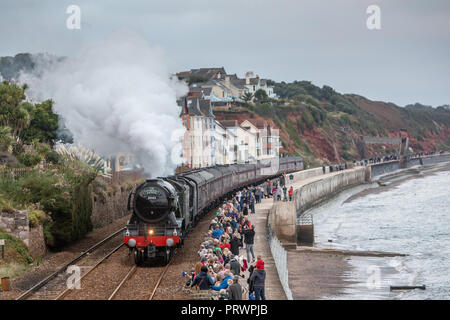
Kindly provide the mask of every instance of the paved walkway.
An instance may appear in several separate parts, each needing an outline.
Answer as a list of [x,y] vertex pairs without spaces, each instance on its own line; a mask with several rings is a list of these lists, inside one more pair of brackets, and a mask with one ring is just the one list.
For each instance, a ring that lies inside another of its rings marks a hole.
[[[249,214],[249,219],[255,227],[255,236],[254,247],[255,255],[261,255],[265,265],[266,275],[265,290],[266,300],[286,300],[286,297],[280,281],[278,275],[275,265],[266,236],[266,223],[268,210],[273,206],[273,198],[269,199],[263,199],[262,202],[255,205],[255,214]],[[246,255],[245,249],[241,252]]]

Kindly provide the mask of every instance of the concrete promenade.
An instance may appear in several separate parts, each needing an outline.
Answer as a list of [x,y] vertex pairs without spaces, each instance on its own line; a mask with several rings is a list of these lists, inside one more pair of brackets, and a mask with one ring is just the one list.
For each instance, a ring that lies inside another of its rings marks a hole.
[[[261,255],[265,265],[266,275],[265,290],[266,300],[286,300],[286,296],[282,287],[269,246],[266,235],[266,229],[267,215],[269,210],[273,204],[273,198],[268,199],[263,199],[262,202],[255,205],[255,214],[249,213],[248,218],[255,227],[254,251],[256,256]],[[243,252],[246,257],[245,248]]]

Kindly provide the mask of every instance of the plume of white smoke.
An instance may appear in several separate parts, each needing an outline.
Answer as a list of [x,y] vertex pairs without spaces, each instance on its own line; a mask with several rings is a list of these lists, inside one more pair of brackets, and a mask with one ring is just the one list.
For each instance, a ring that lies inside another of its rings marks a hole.
[[115,33],[106,40],[84,48],[78,54],[64,59],[40,59],[37,63],[38,72],[32,74],[22,74],[21,81],[29,85],[28,93],[32,98],[40,100],[50,98],[54,100],[55,112],[62,116],[68,129],[73,133],[75,143],[83,145],[107,158],[120,152],[131,152],[145,171],[153,176],[172,174],[177,164],[173,162],[171,154],[179,142],[172,138],[175,131],[181,137],[184,131],[179,115],[179,109],[176,99],[186,93],[187,87],[176,79],[171,79],[163,51],[159,48],[150,46],[143,38],[129,31],[121,31]]

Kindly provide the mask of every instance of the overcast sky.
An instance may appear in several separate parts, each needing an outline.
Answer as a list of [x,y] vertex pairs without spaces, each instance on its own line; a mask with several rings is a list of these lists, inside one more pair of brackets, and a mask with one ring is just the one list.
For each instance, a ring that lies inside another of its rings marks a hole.
[[[250,69],[262,77],[279,81],[308,80],[319,86],[327,84],[344,93],[356,93],[372,99],[392,102],[402,105],[417,102],[435,106],[450,103],[450,0],[206,0],[98,0],[92,1],[66,0],[0,0],[0,56],[13,55],[22,52],[45,52],[69,56],[83,45],[103,39],[117,29],[130,28],[142,34],[151,44],[163,46],[172,64],[171,71],[202,67],[224,66],[228,73],[236,73],[241,76]],[[67,8],[71,3],[81,7],[81,30],[70,30],[66,28]],[[381,9],[381,30],[369,30],[366,26],[367,6],[377,4]]]

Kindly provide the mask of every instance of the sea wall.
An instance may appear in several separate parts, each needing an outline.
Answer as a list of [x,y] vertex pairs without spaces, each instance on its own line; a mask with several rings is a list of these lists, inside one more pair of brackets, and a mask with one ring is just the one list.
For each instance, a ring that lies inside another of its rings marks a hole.
[[423,166],[424,165],[433,164],[437,163],[450,161],[450,154],[441,154],[443,155],[438,155],[428,156],[422,157]]
[[[306,179],[324,174],[323,172],[323,168],[321,167],[319,168],[308,169],[306,170],[300,171],[293,173],[294,178],[291,182],[295,183]],[[327,165],[325,173],[326,172],[327,174],[329,172],[329,168]]]
[[[297,172],[293,174],[294,178],[291,183],[294,187],[294,201],[288,202],[275,202],[269,212],[269,224],[277,236],[284,244],[289,243],[296,243],[299,238],[297,224],[297,217],[302,213],[319,202],[332,196],[347,187],[357,185],[371,180],[375,177],[400,169],[400,163],[397,159],[393,161],[383,162],[361,167],[357,167],[343,171],[329,172],[329,167],[326,168],[326,175],[323,174],[323,169],[319,168],[311,169]],[[411,159],[408,161],[408,167],[419,165],[424,165],[447,161],[450,161],[450,154],[444,154]],[[315,177],[315,181],[308,183],[302,183],[303,181]],[[303,228],[306,230],[310,227],[313,238],[313,228],[312,224]]]
[[385,162],[384,162],[373,164],[369,166],[370,170],[370,176],[371,178],[394,171],[400,169],[400,161],[396,160]]
[[365,182],[366,176],[366,167],[360,167],[336,172],[329,175],[323,175],[322,168],[319,169],[323,176],[315,181],[302,185],[300,180],[298,187],[294,186],[294,200],[289,202],[274,202],[269,214],[269,223],[279,239],[285,243],[295,243],[297,239],[296,232],[297,216],[319,201],[347,187]]
[[[440,155],[425,156],[418,158],[413,158],[408,160],[407,164],[407,168],[415,166],[428,165],[437,163],[450,161],[450,154],[438,154]],[[400,163],[397,159],[393,161],[383,162],[370,165],[370,176],[371,178],[388,173],[392,172],[396,170],[400,169]]]

